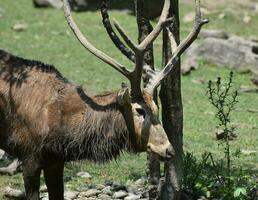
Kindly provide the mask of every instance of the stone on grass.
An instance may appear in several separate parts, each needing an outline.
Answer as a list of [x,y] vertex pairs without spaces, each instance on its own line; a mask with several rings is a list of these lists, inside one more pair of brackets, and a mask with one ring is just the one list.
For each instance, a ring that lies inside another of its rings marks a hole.
[[78,172],[76,175],[76,176],[84,178],[92,178],[92,176],[87,172]]
[[64,197],[67,199],[72,200],[76,199],[79,194],[78,192],[72,191],[65,191],[64,193]]
[[21,199],[25,198],[25,195],[23,191],[11,188],[12,187],[6,187],[4,190],[4,196],[10,198],[14,198]]
[[24,22],[19,22],[15,24],[14,24],[12,28],[14,31],[21,32],[27,30],[28,26],[28,24]]
[[99,194],[98,197],[98,199],[103,200],[111,200],[112,199],[109,195],[105,194]]
[[105,186],[107,187],[103,188],[102,193],[108,195],[112,195],[111,186]]
[[204,39],[200,44],[196,44],[191,46],[187,51],[184,57],[185,59],[182,65],[182,73],[185,74],[189,73],[193,69],[198,69],[198,61],[200,58],[208,61],[213,64],[218,65],[216,66],[222,67],[226,66],[230,69],[233,69],[242,72],[251,72],[253,76],[253,79],[258,79],[258,44],[250,40],[246,40],[243,38],[235,36],[232,36],[228,39],[212,38],[214,37]]
[[121,199],[125,198],[128,194],[126,191],[122,190],[118,191],[113,194],[113,198],[117,199]]
[[137,180],[136,180],[134,184],[137,185],[145,185],[147,183],[147,179],[144,177],[141,178]]
[[101,191],[96,189],[89,189],[88,191],[80,193],[81,196],[86,197],[91,197],[96,196],[101,193]]
[[136,200],[140,199],[141,196],[140,195],[130,194],[128,196],[123,199],[126,200]]
[[63,4],[61,0],[33,0],[34,5],[37,7],[52,7],[57,9],[61,9]]

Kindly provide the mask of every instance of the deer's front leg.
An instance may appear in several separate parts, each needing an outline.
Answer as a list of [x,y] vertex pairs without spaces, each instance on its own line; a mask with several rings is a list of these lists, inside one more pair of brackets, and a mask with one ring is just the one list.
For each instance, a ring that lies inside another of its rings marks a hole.
[[44,170],[44,174],[45,180],[47,187],[49,195],[49,200],[63,200],[64,198],[64,187],[63,180],[64,162],[62,161],[58,162],[57,162],[43,169]]
[[23,161],[22,160],[23,176],[25,188],[26,198],[28,200],[39,200],[39,195],[40,179],[41,167],[40,169],[39,164],[36,160],[32,159],[27,159]]

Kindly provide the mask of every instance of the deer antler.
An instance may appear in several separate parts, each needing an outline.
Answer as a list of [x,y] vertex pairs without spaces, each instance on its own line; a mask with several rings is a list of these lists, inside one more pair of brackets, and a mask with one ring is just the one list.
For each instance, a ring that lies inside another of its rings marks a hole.
[[[179,45],[175,50],[171,58],[163,69],[159,72],[152,73],[154,72],[152,70],[150,74],[149,72],[149,78],[150,76],[149,82],[146,87],[147,90],[152,94],[156,87],[158,87],[162,79],[164,79],[171,71],[175,65],[178,61],[183,52],[194,42],[198,35],[203,25],[208,23],[210,21],[207,19],[202,19],[202,17],[200,5],[200,0],[196,0],[196,14],[195,21],[193,29],[185,39]],[[169,34],[169,38],[172,46],[173,45],[174,47],[175,42],[172,34]]]
[[84,37],[72,17],[68,0],[63,0],[65,17],[70,27],[74,34],[82,45],[90,52],[98,58],[102,60],[104,62],[108,64],[128,78],[130,74],[130,72],[121,64],[116,61],[112,58],[101,51],[95,47],[88,41],[86,37]]

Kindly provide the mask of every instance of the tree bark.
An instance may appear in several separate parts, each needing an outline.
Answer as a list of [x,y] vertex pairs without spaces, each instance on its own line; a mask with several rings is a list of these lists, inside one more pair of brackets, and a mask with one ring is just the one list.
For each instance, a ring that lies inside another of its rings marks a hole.
[[[183,172],[182,168],[183,162],[183,110],[181,92],[181,85],[180,60],[171,73],[166,79],[162,81],[161,85],[161,89],[159,95],[161,100],[162,110],[162,118],[163,126],[173,147],[175,151],[175,157],[169,162],[165,162],[165,178],[164,182],[161,186],[160,196],[159,199],[166,200],[180,200],[181,187]],[[171,4],[170,11],[169,15],[175,19],[173,25],[172,23],[170,29],[178,45],[180,43],[179,26],[179,9],[178,0],[171,0]],[[164,30],[163,35],[163,66],[171,57],[174,50],[175,49],[171,49],[167,30]]]
[[[157,156],[152,153],[148,153],[147,156],[147,169],[148,183],[149,199],[152,200],[156,199],[157,193],[157,189],[159,184],[160,176],[160,163],[157,157]],[[143,41],[152,30],[152,27],[149,21],[148,12],[149,14],[149,12],[146,0],[135,0],[135,7],[137,19],[138,30],[139,34],[138,39],[139,43]],[[150,66],[154,69],[154,62],[153,45],[151,45],[146,52],[144,56],[144,61]],[[154,99],[157,105],[157,92],[155,92],[154,95]],[[144,85],[148,80],[144,79]]]

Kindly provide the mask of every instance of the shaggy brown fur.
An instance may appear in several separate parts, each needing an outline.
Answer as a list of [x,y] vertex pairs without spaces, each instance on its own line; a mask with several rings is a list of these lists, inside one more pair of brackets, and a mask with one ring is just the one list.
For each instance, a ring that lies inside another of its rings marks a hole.
[[53,66],[44,64],[40,62],[32,61],[17,57],[0,50],[0,126],[0,146],[8,152],[18,157],[23,160],[28,156],[35,154],[42,156],[50,154],[54,155],[63,160],[87,159],[100,162],[115,158],[123,150],[129,146],[129,136],[123,116],[117,103],[117,92],[90,97],[80,88],[75,86],[67,81]]

